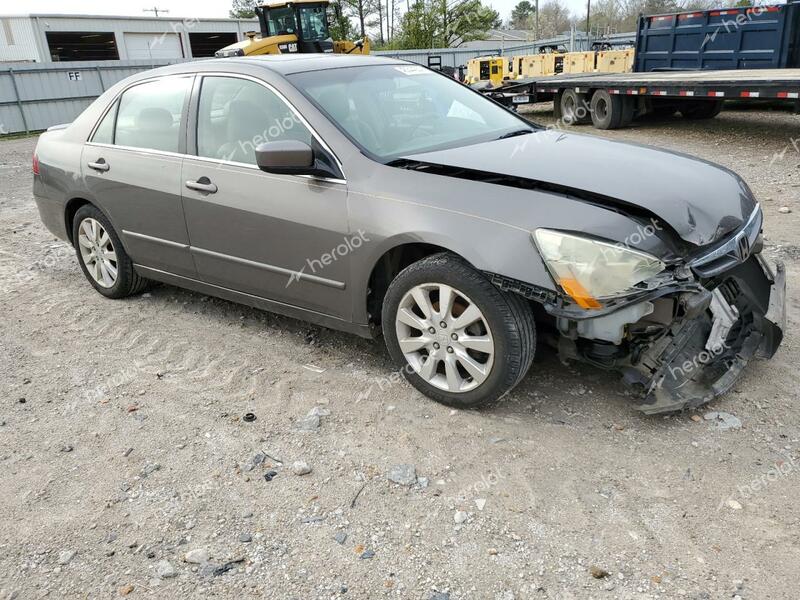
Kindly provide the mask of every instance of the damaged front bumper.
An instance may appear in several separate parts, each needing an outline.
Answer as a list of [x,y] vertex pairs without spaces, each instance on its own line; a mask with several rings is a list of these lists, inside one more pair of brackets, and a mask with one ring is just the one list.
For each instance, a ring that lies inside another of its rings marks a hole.
[[690,277],[665,283],[622,305],[598,311],[582,311],[573,306],[544,303],[546,310],[556,319],[558,347],[562,360],[576,359],[622,372],[624,381],[636,391],[635,407],[648,414],[666,413],[699,406],[730,390],[750,360],[771,358],[781,343],[785,326],[785,268],[778,262],[773,269],[758,251],[739,264],[709,278]]
[[730,390],[752,358],[768,359],[774,355],[782,340],[785,327],[785,269],[783,263],[776,263],[774,270],[759,253],[736,267],[724,273],[711,292],[710,307],[692,318],[685,318],[672,324],[667,333],[641,352],[636,361],[623,370],[626,382],[642,391],[636,407],[648,414],[665,413],[699,406]]
[[752,358],[768,359],[773,356],[781,343],[785,326],[785,269],[783,263],[777,263],[773,269],[759,253],[706,283],[701,289],[662,297],[659,301],[673,302],[677,312],[663,332],[648,339],[649,314],[638,322],[628,325],[628,333],[633,332],[625,360],[614,365],[623,372],[624,381],[637,391],[636,408],[647,414],[666,413],[699,406],[730,390]]

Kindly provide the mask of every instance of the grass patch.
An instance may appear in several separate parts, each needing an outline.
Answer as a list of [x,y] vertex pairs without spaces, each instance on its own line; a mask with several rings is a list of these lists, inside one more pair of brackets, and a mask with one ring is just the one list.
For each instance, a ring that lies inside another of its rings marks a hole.
[[36,137],[40,135],[44,130],[37,131],[33,131],[28,133],[23,132],[0,135],[0,141],[8,141]]

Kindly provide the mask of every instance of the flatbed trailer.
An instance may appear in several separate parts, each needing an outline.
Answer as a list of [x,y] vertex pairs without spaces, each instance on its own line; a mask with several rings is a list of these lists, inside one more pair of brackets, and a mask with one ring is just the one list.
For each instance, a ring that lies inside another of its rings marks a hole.
[[568,124],[592,122],[599,129],[613,129],[626,126],[635,118],[650,113],[673,114],[679,111],[685,118],[696,119],[712,118],[719,113],[725,100],[773,99],[794,101],[796,113],[800,107],[800,68],[777,69],[668,71],[558,75],[505,81],[503,86],[475,88],[489,97],[509,107],[516,107],[527,104],[554,101],[554,115]]

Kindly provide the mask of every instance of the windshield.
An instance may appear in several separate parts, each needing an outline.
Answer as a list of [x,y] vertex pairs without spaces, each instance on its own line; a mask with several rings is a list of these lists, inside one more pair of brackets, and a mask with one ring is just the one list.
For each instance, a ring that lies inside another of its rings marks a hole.
[[305,6],[298,9],[300,28],[303,40],[308,41],[318,41],[327,40],[329,37],[326,10],[323,5],[317,5],[315,6]]
[[360,147],[379,160],[387,162],[402,156],[491,140],[534,127],[522,119],[451,79],[417,65],[398,64],[340,68],[294,74],[289,76],[292,83],[329,116],[334,123]]
[[296,27],[293,8],[287,7],[281,7],[283,8],[269,9],[267,14],[269,33],[270,36],[296,34]]

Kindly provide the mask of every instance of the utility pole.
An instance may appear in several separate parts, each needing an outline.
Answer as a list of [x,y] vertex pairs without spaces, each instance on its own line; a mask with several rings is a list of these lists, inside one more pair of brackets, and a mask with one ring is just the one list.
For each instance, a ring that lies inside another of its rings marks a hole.
[[535,0],[535,40],[538,41],[539,39],[539,0]]
[[143,9],[143,12],[150,12],[154,13],[155,17],[158,18],[160,12],[161,13],[169,13],[169,9],[161,9],[155,6],[153,8],[147,9]]
[[591,0],[587,0],[587,8],[586,25],[587,45],[586,49],[588,50],[590,43],[590,6]]

